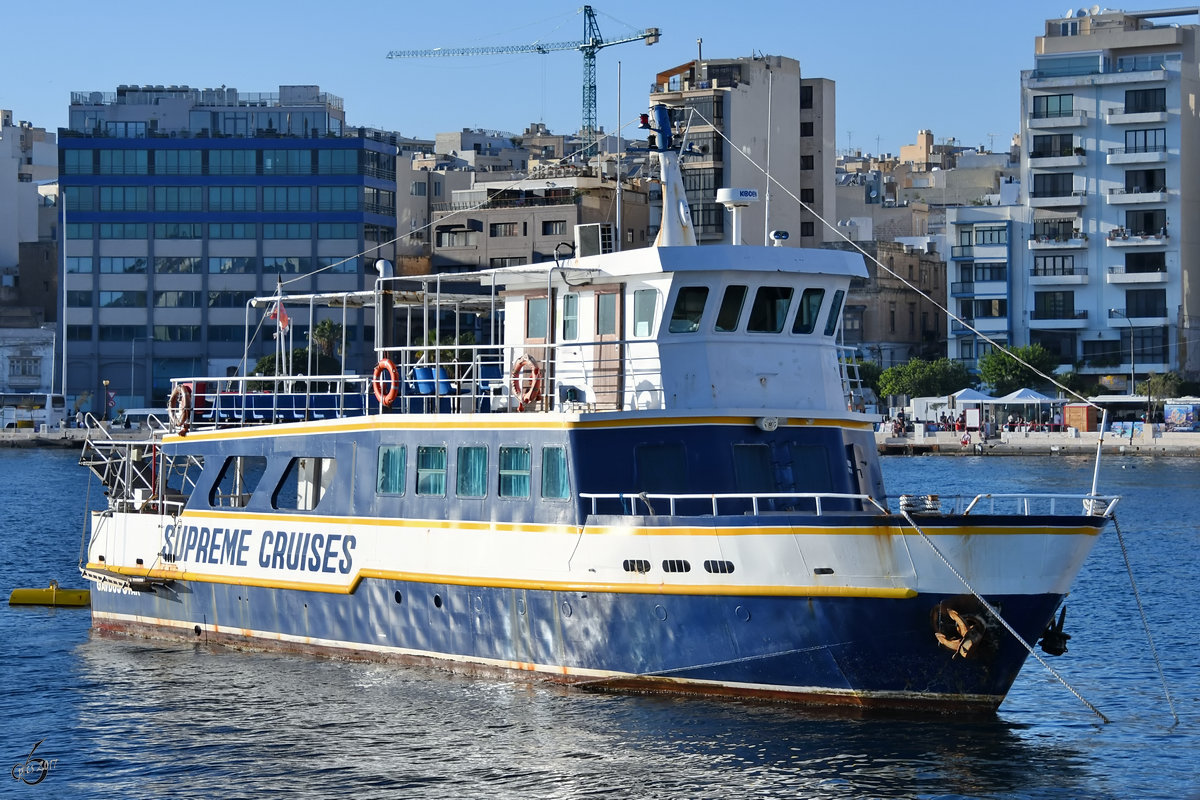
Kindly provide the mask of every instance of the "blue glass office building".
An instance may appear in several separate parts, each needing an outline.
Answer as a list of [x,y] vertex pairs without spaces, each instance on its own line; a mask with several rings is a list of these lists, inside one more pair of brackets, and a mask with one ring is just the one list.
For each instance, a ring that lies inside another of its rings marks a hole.
[[[173,376],[242,370],[247,299],[272,294],[281,279],[287,292],[328,292],[367,288],[373,284],[376,258],[392,258],[395,233],[396,143],[389,135],[346,126],[342,100],[313,86],[282,86],[275,93],[246,93],[231,89],[196,89],[183,86],[119,86],[116,92],[73,92],[69,128],[60,130],[59,149],[63,222],[60,233],[65,272],[63,290],[68,401],[88,391],[99,397],[106,379],[120,407],[162,406]],[[348,367],[368,370],[373,335],[370,311],[355,310],[346,316]],[[246,364],[274,351],[274,324],[268,320],[253,337]],[[311,322],[306,305],[288,309],[296,348],[305,345]],[[342,311],[326,309],[314,314],[342,323]],[[252,326],[266,312],[251,311]]]

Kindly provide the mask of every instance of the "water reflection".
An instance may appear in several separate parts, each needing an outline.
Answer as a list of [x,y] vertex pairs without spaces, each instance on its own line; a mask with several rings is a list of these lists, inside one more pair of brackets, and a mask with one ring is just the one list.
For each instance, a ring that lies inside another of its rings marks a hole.
[[1059,742],[1043,742],[999,718],[974,721],[855,718],[788,707],[718,700],[597,694],[544,685],[472,679],[407,667],[353,663],[95,636],[78,647],[77,749],[89,755],[76,774],[76,788],[89,792],[132,791],[150,785],[188,787],[189,792],[228,796],[287,787],[303,794],[337,793],[350,787],[382,789],[395,796],[487,795],[521,797],[743,797],[794,796],[831,797],[993,796],[1062,797],[1066,787],[1085,785],[1089,778],[1086,755]]

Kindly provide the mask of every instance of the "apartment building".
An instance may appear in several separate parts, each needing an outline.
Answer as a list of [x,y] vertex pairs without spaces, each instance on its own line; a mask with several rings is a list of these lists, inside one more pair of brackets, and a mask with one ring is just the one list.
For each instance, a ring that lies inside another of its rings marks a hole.
[[[1199,333],[1200,209],[1200,127],[1193,104],[1200,87],[1196,9],[1173,8],[1156,11],[1077,11],[1045,22],[1044,34],[1035,40],[1034,67],[1021,76],[1021,182],[1026,191],[1026,217],[1012,249],[1008,313],[1015,344],[1040,343],[1085,373],[1126,375],[1179,370],[1193,377],[1200,373],[1200,349],[1187,343]],[[958,261],[960,286],[967,279],[971,260]],[[982,288],[976,267],[975,288]]]
[[[367,288],[373,284],[376,257],[392,258],[396,221],[396,141],[386,133],[347,126],[342,99],[312,86],[280,86],[277,92],[249,93],[231,89],[122,85],[113,92],[72,92],[68,127],[59,136],[59,170],[63,200],[60,244],[65,264],[66,394],[70,397],[108,385],[124,406],[162,405],[174,376],[244,372],[263,354],[273,352],[273,325],[254,328],[262,309],[246,310],[250,297],[271,295],[281,281],[288,292],[331,292]],[[348,326],[348,361],[357,369],[369,366],[373,335],[369,311],[320,310],[309,320],[307,308],[290,309],[294,346],[305,346],[307,330],[324,315]],[[247,316],[256,335],[244,353],[244,329]]]
[[[825,79],[803,79],[798,61],[777,55],[748,58],[693,60],[658,74],[650,101],[679,108],[673,119],[688,125],[687,141],[701,152],[682,161],[681,171],[700,243],[730,243],[731,229],[725,208],[714,200],[719,188],[750,188],[759,190],[760,201],[745,208],[742,225],[744,244],[764,244],[772,230],[787,230],[789,245],[815,247],[826,239],[816,215],[831,220],[834,214],[835,148],[835,82]],[[768,168],[775,181],[769,187],[762,171]]]

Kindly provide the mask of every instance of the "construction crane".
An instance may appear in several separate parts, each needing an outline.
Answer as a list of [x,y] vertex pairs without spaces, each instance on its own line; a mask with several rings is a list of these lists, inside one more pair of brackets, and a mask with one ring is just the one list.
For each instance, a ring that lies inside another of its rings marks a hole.
[[406,58],[536,53],[544,54],[557,51],[577,50],[583,53],[582,136],[586,155],[591,156],[595,145],[597,124],[596,83],[596,54],[600,49],[614,45],[644,40],[648,46],[657,43],[660,37],[660,28],[652,27],[622,38],[605,41],[600,33],[594,11],[590,5],[584,5],[582,11],[584,18],[584,32],[582,41],[547,43],[535,42],[527,45],[471,47],[467,48],[439,48],[419,50],[393,50],[386,55],[389,59]]

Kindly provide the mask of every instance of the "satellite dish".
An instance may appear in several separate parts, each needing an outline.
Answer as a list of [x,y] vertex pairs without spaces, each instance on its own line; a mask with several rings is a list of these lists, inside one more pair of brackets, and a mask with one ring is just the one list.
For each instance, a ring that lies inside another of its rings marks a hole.
[[1093,15],[1098,15],[1101,11],[1101,7],[1098,5],[1093,5],[1090,9],[1090,13]]
[[1082,8],[1077,11],[1077,16],[1082,18],[1088,16],[1088,11],[1086,8]]
[[1073,9],[1069,9],[1064,13],[1064,18],[1068,19],[1072,19],[1075,15],[1075,11]]

